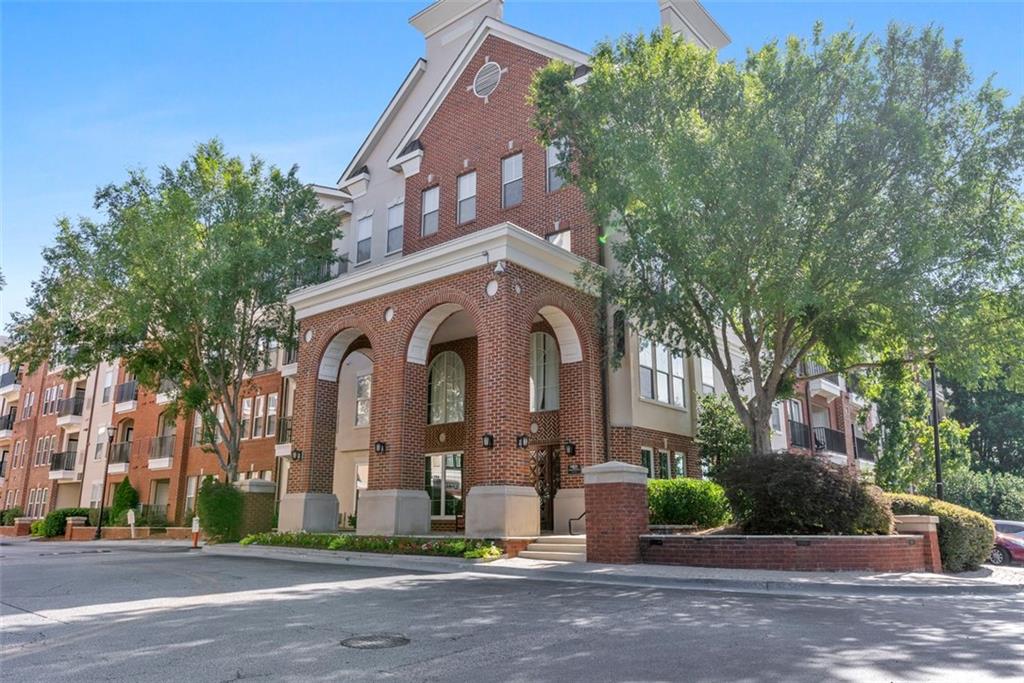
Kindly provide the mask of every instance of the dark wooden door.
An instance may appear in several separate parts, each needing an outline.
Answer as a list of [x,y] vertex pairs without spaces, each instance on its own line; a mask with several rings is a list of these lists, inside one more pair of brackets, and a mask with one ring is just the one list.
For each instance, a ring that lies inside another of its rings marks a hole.
[[554,531],[554,501],[555,495],[560,487],[560,449],[556,446],[547,446],[539,449],[534,452],[531,463],[531,470],[533,477],[535,489],[540,499],[540,513],[541,531]]

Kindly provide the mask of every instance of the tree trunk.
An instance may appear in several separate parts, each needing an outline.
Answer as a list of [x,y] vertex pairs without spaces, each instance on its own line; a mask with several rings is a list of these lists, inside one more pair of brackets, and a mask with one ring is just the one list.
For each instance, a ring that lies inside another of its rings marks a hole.
[[772,453],[770,419],[770,414],[760,414],[764,411],[759,410],[755,413],[751,413],[752,425],[751,433],[752,447],[752,454],[756,456]]

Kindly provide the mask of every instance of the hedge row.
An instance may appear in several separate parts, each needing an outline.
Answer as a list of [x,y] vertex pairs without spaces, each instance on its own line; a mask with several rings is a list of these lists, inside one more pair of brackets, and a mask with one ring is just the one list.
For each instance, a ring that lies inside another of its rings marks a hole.
[[686,478],[648,480],[647,487],[650,523],[657,525],[691,525],[703,528],[711,528],[723,525],[729,522],[731,517],[728,500],[722,487],[711,481]]
[[994,541],[994,526],[991,520],[981,514],[958,505],[922,496],[906,494],[888,494],[893,511],[897,514],[932,515],[939,517],[938,532],[940,551],[943,567],[946,571],[955,572],[976,569],[988,556],[992,549]]
[[302,532],[268,532],[250,535],[241,540],[241,545],[281,546],[342,551],[373,552],[380,553],[495,559],[502,554],[501,549],[489,541],[477,539],[448,538],[442,539],[427,539],[407,537],[360,536],[350,534],[312,533]]

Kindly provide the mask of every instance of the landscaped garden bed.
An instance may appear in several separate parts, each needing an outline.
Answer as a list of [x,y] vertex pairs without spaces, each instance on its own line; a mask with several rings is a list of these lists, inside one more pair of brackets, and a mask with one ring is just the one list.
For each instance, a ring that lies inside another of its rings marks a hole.
[[348,533],[267,532],[247,536],[240,541],[241,545],[277,546],[326,550],[449,557],[490,560],[499,558],[503,551],[492,541],[479,539],[360,536]]

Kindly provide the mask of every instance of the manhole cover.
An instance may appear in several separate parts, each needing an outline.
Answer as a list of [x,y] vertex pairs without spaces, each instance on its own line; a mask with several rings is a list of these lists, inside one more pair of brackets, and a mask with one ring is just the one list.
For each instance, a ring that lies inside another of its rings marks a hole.
[[406,645],[410,642],[407,637],[397,634],[369,634],[355,636],[341,641],[341,645],[349,648],[358,649],[381,649],[397,647]]

